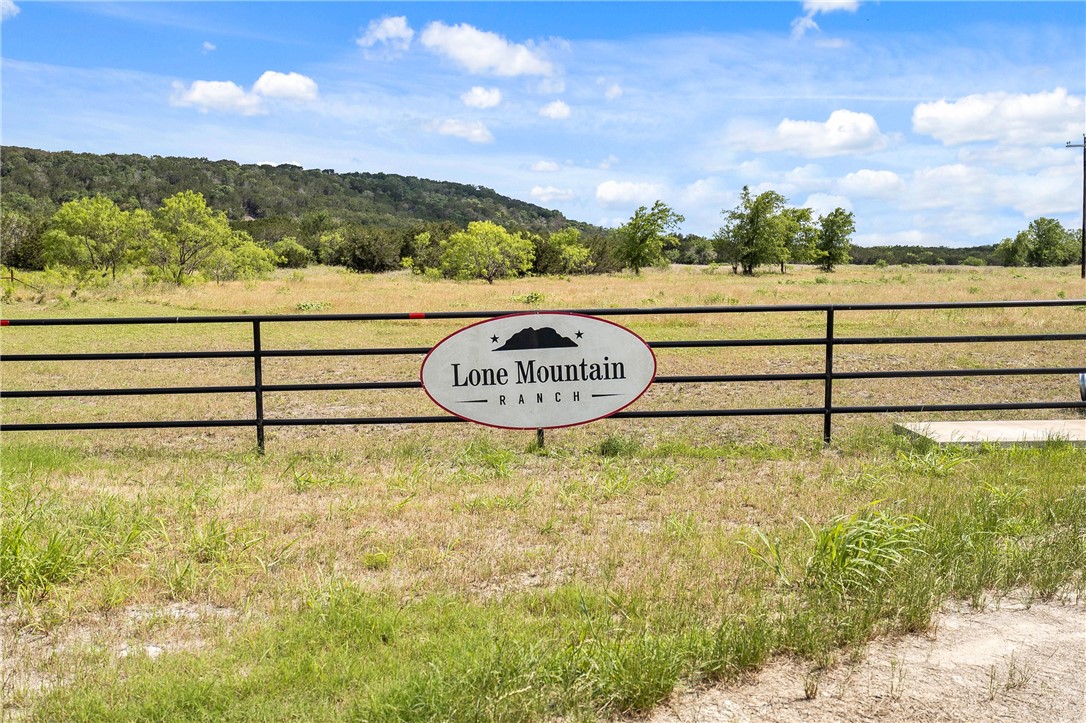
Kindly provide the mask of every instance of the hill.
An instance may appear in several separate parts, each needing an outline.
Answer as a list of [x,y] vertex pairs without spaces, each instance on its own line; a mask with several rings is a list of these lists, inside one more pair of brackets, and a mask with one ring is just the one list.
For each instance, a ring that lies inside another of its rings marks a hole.
[[190,189],[202,193],[212,208],[223,212],[238,225],[276,219],[297,221],[308,212],[327,211],[342,222],[389,228],[405,228],[422,223],[450,222],[461,228],[471,221],[490,220],[509,228],[536,232],[553,231],[571,224],[562,213],[501,195],[485,187],[382,173],[338,173],[329,169],[306,169],[290,164],[271,166],[194,158],[45,151],[6,145],[0,148],[0,174],[5,206],[48,216],[66,201],[100,193],[124,207],[156,208],[165,197]]

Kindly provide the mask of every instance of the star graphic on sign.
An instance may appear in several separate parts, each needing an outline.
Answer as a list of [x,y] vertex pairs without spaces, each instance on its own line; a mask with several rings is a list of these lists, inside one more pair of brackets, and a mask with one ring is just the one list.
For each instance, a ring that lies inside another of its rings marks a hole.
[[498,336],[496,335],[495,335],[491,337],[491,339],[493,343],[497,343],[499,340]]
[[583,337],[583,332],[579,331],[577,331],[575,335],[577,339],[578,338],[579,339]]

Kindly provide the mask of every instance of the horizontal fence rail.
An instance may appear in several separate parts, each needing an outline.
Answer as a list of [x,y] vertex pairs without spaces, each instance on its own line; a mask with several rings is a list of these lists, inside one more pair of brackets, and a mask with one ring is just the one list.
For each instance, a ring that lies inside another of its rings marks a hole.
[[[824,334],[815,337],[647,341],[652,349],[820,347],[824,350],[824,368],[817,372],[686,375],[656,375],[654,384],[770,382],[819,382],[822,386],[822,405],[755,408],[648,410],[629,409],[615,414],[611,418],[646,419],[675,417],[822,416],[824,442],[830,443],[834,414],[1086,409],[1086,399],[1038,402],[843,405],[834,403],[834,381],[845,380],[907,379],[1010,376],[1076,376],[1086,396],[1086,344],[1075,357],[1077,366],[913,370],[839,371],[833,366],[836,347],[931,344],[1086,342],[1086,331],[1037,334],[978,334],[927,336],[837,336],[834,323],[842,312],[1086,307],[1086,300],[1001,301],[869,304],[725,306],[548,310],[537,313],[572,313],[600,317],[811,313],[824,315]],[[250,325],[252,348],[221,351],[22,353],[0,355],[3,363],[237,359],[252,360],[252,384],[66,389],[0,389],[0,399],[10,400],[40,398],[243,394],[252,396],[254,417],[237,419],[12,423],[0,422],[1,431],[144,429],[249,427],[255,429],[258,449],[263,452],[267,427],[334,425],[427,424],[463,422],[462,418],[446,415],[286,418],[266,417],[263,395],[286,392],[422,389],[420,380],[267,384],[263,381],[265,360],[278,358],[391,356],[423,357],[432,346],[380,348],[264,349],[260,332],[266,326],[289,323],[368,322],[489,319],[525,311],[414,312],[410,313],[260,315],[39,319],[0,319],[1,327],[109,326],[187,324]]]

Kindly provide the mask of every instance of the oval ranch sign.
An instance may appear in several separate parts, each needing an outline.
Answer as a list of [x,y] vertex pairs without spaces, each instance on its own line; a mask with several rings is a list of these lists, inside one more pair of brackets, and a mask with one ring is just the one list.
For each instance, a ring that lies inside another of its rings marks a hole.
[[426,392],[438,406],[461,418],[489,426],[514,429],[554,428],[584,424],[613,414],[632,404],[649,388],[656,374],[656,358],[646,342],[634,333],[615,323],[584,315],[569,313],[526,313],[500,317],[471,325],[450,335],[431,350],[422,364],[421,381]]

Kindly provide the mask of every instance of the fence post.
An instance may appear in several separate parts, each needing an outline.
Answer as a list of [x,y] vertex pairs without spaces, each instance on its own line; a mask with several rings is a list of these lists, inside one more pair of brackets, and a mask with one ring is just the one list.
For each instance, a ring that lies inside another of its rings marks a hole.
[[834,310],[831,305],[827,310],[826,323],[825,360],[824,403],[823,426],[823,437],[824,445],[829,445],[831,441],[832,429],[832,393],[833,371],[834,331]]
[[265,454],[264,407],[263,403],[261,337],[260,324],[258,320],[253,320],[254,376],[254,382],[256,417],[257,450],[260,455]]

